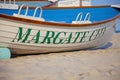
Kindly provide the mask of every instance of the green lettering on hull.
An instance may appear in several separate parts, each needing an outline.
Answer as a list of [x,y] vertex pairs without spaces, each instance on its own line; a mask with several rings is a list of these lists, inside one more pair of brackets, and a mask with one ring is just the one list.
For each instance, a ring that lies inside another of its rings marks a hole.
[[106,28],[107,27],[103,28],[90,31],[74,32],[61,32],[49,31],[45,31],[44,30],[44,34],[42,33],[43,31],[39,30],[33,30],[29,28],[27,29],[25,29],[21,27],[19,27],[15,37],[13,38],[12,42],[26,43],[43,44],[68,44],[81,43],[85,42],[92,41],[99,38],[99,37],[103,36],[104,32],[105,34]]

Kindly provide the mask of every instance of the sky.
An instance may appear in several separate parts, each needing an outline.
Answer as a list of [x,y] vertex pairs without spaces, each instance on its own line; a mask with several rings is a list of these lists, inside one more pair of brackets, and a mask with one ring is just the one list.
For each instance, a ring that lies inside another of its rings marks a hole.
[[92,3],[90,4],[95,5],[103,5],[116,4],[120,4],[120,0],[91,0]]

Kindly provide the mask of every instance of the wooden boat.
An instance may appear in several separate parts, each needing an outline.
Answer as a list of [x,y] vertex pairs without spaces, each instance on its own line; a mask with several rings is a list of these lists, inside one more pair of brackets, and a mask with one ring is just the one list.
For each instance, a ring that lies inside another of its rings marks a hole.
[[26,4],[28,6],[34,7],[35,6],[44,7],[48,7],[53,5],[57,2],[52,2],[47,0],[39,1],[33,0],[35,1],[28,1],[24,0],[26,1],[16,1],[16,5],[17,3],[20,7],[22,4]]
[[31,7],[37,6],[42,7],[48,7],[53,5],[57,3],[57,0],[56,2],[52,2],[47,0],[15,0],[17,1],[13,0],[2,0],[4,1],[0,0],[0,8],[3,9],[18,9],[20,5],[21,7],[22,4],[26,4],[24,5]]
[[108,42],[114,32],[115,26],[117,21],[120,16],[119,10],[116,9],[109,6],[102,6],[80,7],[51,7],[43,8],[39,7],[33,8],[25,7],[23,9],[23,5],[18,9],[20,10],[4,9],[0,9],[0,46],[3,47],[8,47],[11,51],[12,53],[19,54],[29,54],[44,53],[53,52],[68,51],[84,49],[93,48],[103,45]]

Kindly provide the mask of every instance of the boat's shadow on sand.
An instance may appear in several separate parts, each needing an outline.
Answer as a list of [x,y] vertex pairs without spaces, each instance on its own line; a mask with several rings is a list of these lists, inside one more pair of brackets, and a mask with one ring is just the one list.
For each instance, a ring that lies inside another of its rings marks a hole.
[[116,30],[115,33],[120,33],[120,30]]
[[119,18],[118,22],[115,27],[115,31],[116,33],[120,33],[120,20]]
[[112,43],[110,42],[107,43],[99,47],[89,49],[89,50],[93,50],[102,49],[106,49],[112,46]]

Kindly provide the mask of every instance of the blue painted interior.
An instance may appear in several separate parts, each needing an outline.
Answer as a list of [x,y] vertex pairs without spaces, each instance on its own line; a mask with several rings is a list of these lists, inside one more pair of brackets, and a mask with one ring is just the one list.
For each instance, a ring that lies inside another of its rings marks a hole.
[[[109,7],[105,7],[103,8],[76,8],[72,9],[74,8],[66,9],[44,9],[43,12],[42,17],[47,21],[52,21],[63,22],[70,23],[74,20],[75,20],[78,13],[83,12],[83,19],[85,15],[89,12],[91,15],[91,19],[89,19],[93,22],[96,22],[109,19],[114,17],[115,16],[119,14],[119,11],[113,8]],[[17,10],[13,10],[3,9],[5,10],[1,9],[0,10],[0,14],[4,14],[11,15],[12,17],[13,13],[17,13],[19,11]],[[34,9],[32,9],[28,11],[28,15],[31,16],[33,15],[34,11]],[[36,16],[39,16],[40,11],[38,8]],[[25,13],[25,9],[22,9],[21,12],[21,14],[24,14]]]

